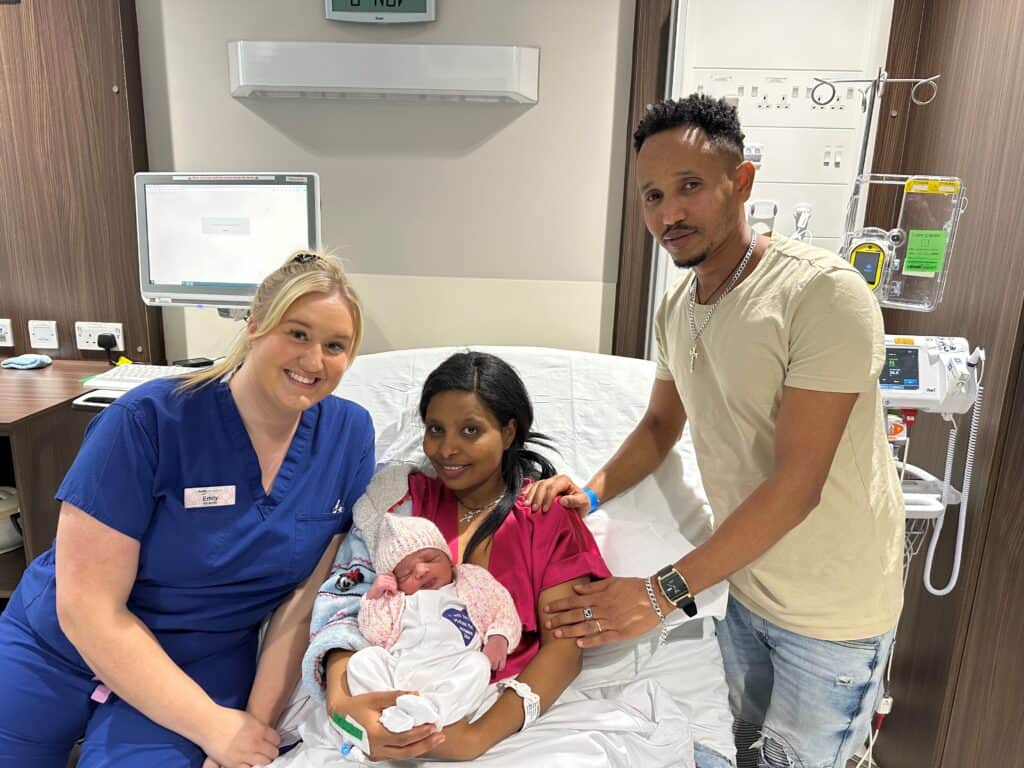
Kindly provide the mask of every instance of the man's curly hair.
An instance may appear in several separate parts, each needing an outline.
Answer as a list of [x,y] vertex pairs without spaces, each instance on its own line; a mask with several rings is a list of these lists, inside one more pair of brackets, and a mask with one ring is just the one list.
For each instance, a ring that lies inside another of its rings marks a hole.
[[744,148],[744,134],[741,129],[736,108],[721,99],[715,99],[703,94],[694,94],[678,100],[663,100],[649,107],[633,135],[634,150],[639,151],[647,138],[654,134],[681,126],[691,126],[699,128],[707,135],[713,145],[735,151],[742,160]]

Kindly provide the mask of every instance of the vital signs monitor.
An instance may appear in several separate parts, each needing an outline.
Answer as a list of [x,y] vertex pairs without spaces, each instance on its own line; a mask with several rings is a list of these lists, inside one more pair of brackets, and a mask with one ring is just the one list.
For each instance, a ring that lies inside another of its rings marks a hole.
[[141,293],[145,303],[158,306],[205,306],[225,308],[247,308],[259,283],[293,251],[320,246],[319,181],[316,173],[137,173],[135,179]]

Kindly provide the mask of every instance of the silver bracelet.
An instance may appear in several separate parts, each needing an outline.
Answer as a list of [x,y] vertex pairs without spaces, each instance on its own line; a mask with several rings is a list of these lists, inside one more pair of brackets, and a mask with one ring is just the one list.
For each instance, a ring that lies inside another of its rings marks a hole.
[[652,576],[644,580],[644,584],[650,603],[660,622],[664,622],[665,618],[664,614],[657,600],[651,581]]

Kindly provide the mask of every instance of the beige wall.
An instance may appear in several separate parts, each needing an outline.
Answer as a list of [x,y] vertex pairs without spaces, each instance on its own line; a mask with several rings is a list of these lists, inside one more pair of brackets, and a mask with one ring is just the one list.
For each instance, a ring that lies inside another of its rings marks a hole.
[[[366,351],[433,345],[523,344],[610,352],[619,234],[634,0],[439,0],[437,22],[424,25],[356,25],[325,21],[319,0],[137,0],[148,143],[151,170],[311,170],[320,173],[324,243],[344,256],[368,307]],[[233,99],[228,90],[227,42],[234,39],[509,44],[541,48],[540,101],[534,105]],[[208,310],[164,310],[168,357],[218,355],[238,326]]]

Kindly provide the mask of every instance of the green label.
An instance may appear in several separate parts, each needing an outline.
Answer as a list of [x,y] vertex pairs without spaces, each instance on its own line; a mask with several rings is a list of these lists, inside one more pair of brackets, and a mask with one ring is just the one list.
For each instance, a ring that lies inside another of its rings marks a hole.
[[904,261],[903,274],[931,277],[942,271],[945,257],[949,232],[944,229],[939,230],[910,230]]
[[364,732],[350,723],[349,721],[342,717],[337,713],[332,713],[332,719],[337,726],[357,740],[363,740]]

